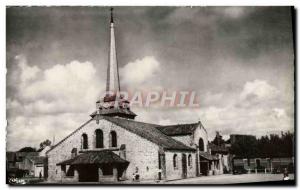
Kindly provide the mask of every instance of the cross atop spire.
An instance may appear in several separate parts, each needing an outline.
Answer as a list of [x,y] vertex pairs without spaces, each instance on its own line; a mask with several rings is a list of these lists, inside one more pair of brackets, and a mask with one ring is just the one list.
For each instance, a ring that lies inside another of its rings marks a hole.
[[111,93],[115,94],[119,92],[120,90],[119,78],[118,67],[116,52],[115,35],[114,31],[113,14],[113,8],[110,8],[111,12],[110,31],[110,44],[109,57],[109,61],[107,75],[107,85],[106,89],[107,93]]
[[111,13],[111,18],[110,22],[113,23],[113,8],[110,9]]

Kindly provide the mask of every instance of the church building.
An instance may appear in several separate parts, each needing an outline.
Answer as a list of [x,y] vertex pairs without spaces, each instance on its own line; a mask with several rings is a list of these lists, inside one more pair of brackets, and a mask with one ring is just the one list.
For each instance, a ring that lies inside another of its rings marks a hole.
[[109,60],[107,74],[106,95],[96,102],[96,111],[90,115],[90,119],[47,151],[48,165],[48,181],[60,183],[91,182],[103,182],[129,180],[141,181],[142,180],[172,180],[221,173],[216,171],[221,171],[219,158],[210,154],[208,148],[208,139],[206,130],[200,121],[195,123],[163,126],[159,125],[135,121],[136,114],[130,108],[130,102],[120,95],[120,85],[116,52],[116,46],[114,28],[113,14],[111,9],[110,28],[110,43]]

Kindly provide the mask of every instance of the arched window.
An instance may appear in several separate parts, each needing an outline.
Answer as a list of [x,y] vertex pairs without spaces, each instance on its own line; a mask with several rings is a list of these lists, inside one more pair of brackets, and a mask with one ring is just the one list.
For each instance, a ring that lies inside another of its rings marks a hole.
[[95,147],[98,148],[102,148],[104,147],[103,140],[103,131],[101,129],[97,129],[96,131],[95,129]]
[[110,134],[110,139],[111,145],[110,143],[111,147],[117,147],[117,135],[115,131],[111,131]]
[[82,134],[82,149],[88,149],[88,138],[87,134],[83,133],[85,134]]
[[199,141],[199,151],[204,151],[204,142],[202,138],[200,138]]
[[173,159],[173,166],[175,170],[177,167],[178,162],[177,164],[178,157],[177,154],[174,154]]
[[192,158],[191,154],[189,154],[188,159],[188,166],[191,167],[192,165]]

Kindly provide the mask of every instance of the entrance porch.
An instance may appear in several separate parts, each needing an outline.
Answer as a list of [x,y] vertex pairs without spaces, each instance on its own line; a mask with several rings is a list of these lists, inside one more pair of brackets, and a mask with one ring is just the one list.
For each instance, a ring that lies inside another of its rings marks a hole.
[[56,164],[61,167],[62,174],[61,178],[62,182],[98,182],[113,181],[117,181],[122,179],[129,164],[129,162],[121,158],[117,155],[111,151],[105,150],[101,151],[93,151],[85,152],[68,160]]

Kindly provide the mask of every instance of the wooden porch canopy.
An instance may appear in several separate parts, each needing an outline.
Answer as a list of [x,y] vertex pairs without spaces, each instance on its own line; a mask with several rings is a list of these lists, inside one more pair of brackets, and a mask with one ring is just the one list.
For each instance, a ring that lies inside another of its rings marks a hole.
[[63,161],[57,164],[58,165],[76,165],[95,164],[115,164],[125,166],[127,167],[129,164],[130,163],[126,160],[121,158],[116,154],[111,151],[107,150],[102,150],[104,151],[91,151],[82,153],[78,155],[73,158]]

